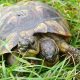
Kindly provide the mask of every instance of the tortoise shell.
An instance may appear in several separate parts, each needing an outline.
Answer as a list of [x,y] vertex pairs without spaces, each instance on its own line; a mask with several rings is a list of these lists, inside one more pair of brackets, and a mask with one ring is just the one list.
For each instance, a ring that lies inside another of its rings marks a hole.
[[1,16],[0,17],[0,37],[1,41],[7,41],[6,46],[7,48],[6,50],[6,47],[5,50],[3,46],[2,49],[4,53],[7,51],[8,48],[9,49],[11,50],[14,46],[16,46],[19,40],[19,37],[23,36],[24,38],[26,33],[28,35],[26,36],[33,35],[35,33],[49,33],[47,32],[54,33],[60,35],[67,36],[71,36],[70,32],[69,31],[68,26],[66,22],[63,17],[62,17],[58,11],[46,4],[36,1],[30,1],[28,2],[21,2],[23,3],[13,5],[13,6],[1,8],[0,11]]

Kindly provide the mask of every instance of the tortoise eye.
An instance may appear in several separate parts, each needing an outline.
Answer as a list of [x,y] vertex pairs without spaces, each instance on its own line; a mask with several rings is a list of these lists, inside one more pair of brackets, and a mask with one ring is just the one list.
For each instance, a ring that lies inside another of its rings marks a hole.
[[33,46],[35,43],[35,41],[33,41],[32,44]]
[[17,14],[17,16],[22,16],[19,14]]

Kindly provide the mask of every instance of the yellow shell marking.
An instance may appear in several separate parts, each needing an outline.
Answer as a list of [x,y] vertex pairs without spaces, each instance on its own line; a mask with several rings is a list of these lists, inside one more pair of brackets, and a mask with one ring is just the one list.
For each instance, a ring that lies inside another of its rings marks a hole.
[[47,28],[46,24],[42,23],[41,23],[33,30],[36,32],[45,32],[46,33],[47,32]]
[[49,21],[45,21],[46,23],[52,27],[56,27],[55,28],[57,31],[58,32],[61,34],[65,34],[65,30],[63,28],[57,21],[51,20]]

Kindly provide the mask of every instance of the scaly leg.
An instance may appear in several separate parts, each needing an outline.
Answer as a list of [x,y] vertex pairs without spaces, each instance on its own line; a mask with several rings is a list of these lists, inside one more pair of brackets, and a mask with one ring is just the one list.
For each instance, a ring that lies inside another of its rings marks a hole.
[[45,64],[49,66],[55,64],[59,59],[59,54],[58,56],[59,50],[59,49],[57,45],[54,40],[48,37],[43,37],[42,39],[41,37],[40,44],[40,56],[44,58],[45,60]]

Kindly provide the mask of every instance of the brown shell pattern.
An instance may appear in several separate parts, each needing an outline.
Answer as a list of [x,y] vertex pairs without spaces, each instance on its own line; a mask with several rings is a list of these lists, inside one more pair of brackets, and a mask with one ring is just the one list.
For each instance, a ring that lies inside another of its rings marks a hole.
[[[58,11],[57,11],[53,8],[46,4],[36,1],[30,1],[28,2],[24,2],[17,4],[13,5],[13,6],[1,8],[0,11],[1,16],[0,17],[0,39],[4,41],[7,40],[8,42],[9,49],[13,49],[11,48],[13,47],[18,43],[19,39],[19,37],[26,36],[33,35],[33,34],[38,32],[39,33],[45,33],[49,32],[54,33],[61,35],[67,36],[71,36],[71,35],[68,28],[67,24],[63,18],[59,13]],[[11,40],[10,38],[11,35]],[[16,43],[15,41],[16,39]]]

